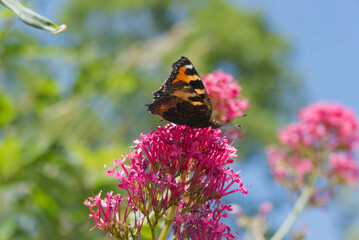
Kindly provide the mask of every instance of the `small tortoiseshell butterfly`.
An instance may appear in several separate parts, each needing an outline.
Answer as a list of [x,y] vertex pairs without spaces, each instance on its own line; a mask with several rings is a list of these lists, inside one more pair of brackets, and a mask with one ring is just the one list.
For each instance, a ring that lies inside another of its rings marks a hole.
[[153,114],[159,115],[164,119],[179,125],[185,125],[196,128],[204,128],[208,127],[217,128],[221,127],[223,124],[219,122],[215,121],[211,118],[212,112],[212,106],[208,94],[202,81],[196,70],[191,62],[188,58],[182,56],[179,60],[172,64],[172,71],[169,77],[158,91],[154,92],[154,99],[152,103],[148,105],[148,111]]

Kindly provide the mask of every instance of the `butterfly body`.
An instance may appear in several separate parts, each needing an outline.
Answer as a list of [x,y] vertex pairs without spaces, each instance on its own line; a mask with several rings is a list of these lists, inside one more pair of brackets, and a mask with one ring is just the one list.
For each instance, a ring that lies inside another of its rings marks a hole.
[[179,125],[185,125],[196,128],[205,128],[210,126],[214,128],[222,127],[222,123],[212,120],[211,116],[212,114],[212,106],[204,85],[201,79],[193,65],[188,58],[182,57],[172,65],[172,71],[169,77],[158,91],[153,92],[154,98],[153,102],[148,107],[148,109],[152,114],[159,115],[166,120]]

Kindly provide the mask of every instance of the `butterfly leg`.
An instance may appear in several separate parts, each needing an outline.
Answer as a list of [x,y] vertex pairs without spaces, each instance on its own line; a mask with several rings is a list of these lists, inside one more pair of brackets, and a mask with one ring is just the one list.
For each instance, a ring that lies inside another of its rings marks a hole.
[[198,140],[199,141],[200,141],[204,134],[208,129],[210,127],[207,127],[203,132]]
[[185,126],[185,128],[180,137],[179,140],[182,138],[187,128],[187,126]]

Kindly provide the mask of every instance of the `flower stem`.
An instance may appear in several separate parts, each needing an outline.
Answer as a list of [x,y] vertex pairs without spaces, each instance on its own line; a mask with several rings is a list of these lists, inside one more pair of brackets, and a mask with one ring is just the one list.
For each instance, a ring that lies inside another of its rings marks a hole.
[[151,234],[152,240],[155,240],[156,238],[155,229],[151,228]]
[[291,212],[287,217],[275,234],[272,236],[271,240],[279,240],[283,239],[286,234],[287,234],[299,215],[301,213],[308,202],[308,201],[312,195],[313,191],[313,185],[315,181],[316,177],[315,174],[312,174],[309,180],[303,189],[300,196],[294,206]]
[[149,225],[151,230],[151,234],[152,240],[156,240],[156,234],[155,232],[156,228],[155,230],[156,227],[152,225],[151,221],[150,220],[149,216],[147,216],[147,220],[148,224]]
[[167,219],[166,219],[163,227],[159,236],[158,240],[165,240],[169,230],[172,224],[172,220],[170,220],[174,215],[176,211],[177,206],[174,206],[170,207],[168,212]]

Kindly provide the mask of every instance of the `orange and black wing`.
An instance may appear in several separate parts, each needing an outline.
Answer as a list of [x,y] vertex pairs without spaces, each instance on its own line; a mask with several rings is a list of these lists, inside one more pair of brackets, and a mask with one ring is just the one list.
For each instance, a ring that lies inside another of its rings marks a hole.
[[148,110],[153,114],[162,116],[166,120],[181,125],[187,125],[191,127],[207,127],[212,125],[210,120],[212,112],[212,106],[206,90],[202,81],[196,70],[190,60],[185,57],[182,57],[172,65],[172,71],[169,77],[158,91],[154,92],[154,101],[148,106]]

